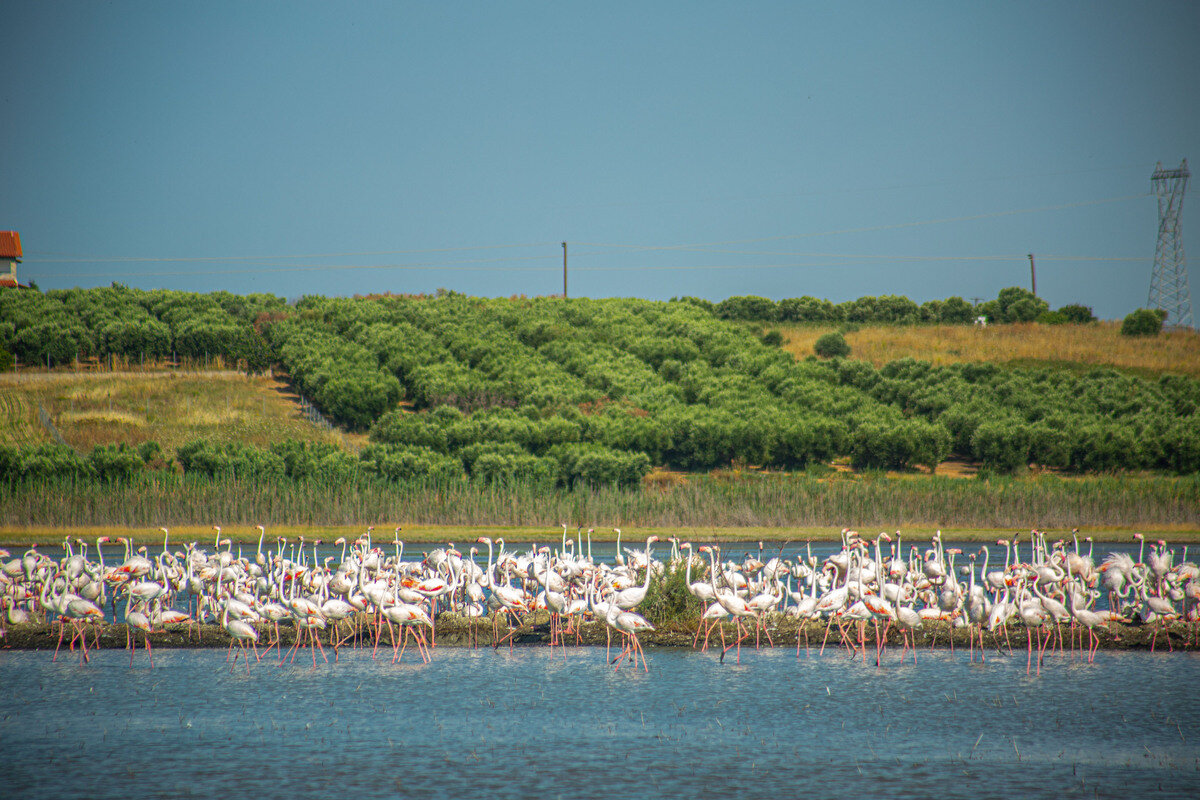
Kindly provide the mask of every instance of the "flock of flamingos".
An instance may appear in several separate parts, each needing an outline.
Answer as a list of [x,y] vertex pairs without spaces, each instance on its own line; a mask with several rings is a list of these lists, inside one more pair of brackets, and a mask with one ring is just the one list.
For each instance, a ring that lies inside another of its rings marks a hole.
[[258,550],[247,556],[234,551],[217,526],[212,551],[193,543],[172,552],[166,528],[160,553],[124,540],[121,563],[105,563],[101,536],[90,559],[86,541],[66,539],[62,558],[52,558],[32,547],[17,558],[0,549],[0,638],[9,626],[51,623],[58,626],[57,658],[64,641],[86,661],[108,622],[104,608],[122,605],[131,664],[142,635],[145,656],[153,666],[150,632],[219,624],[228,634],[233,666],[242,655],[247,669],[276,649],[280,665],[308,646],[313,660],[346,646],[391,647],[393,663],[401,659],[410,642],[421,659],[429,662],[437,623],[449,613],[476,623],[490,617],[493,647],[508,642],[533,611],[550,612],[550,647],[564,646],[586,620],[600,621],[623,642],[612,664],[648,667],[637,634],[655,629],[637,610],[651,593],[651,580],[675,576],[703,604],[692,645],[707,649],[715,627],[721,637],[721,657],[753,638],[755,644],[790,623],[809,647],[809,626],[823,626],[822,651],[836,630],[836,645],[866,660],[869,645],[881,665],[889,630],[898,629],[902,642],[901,663],[915,644],[914,633],[933,620],[968,629],[972,660],[976,642],[984,658],[983,631],[1008,643],[1010,626],[1026,629],[1028,670],[1040,667],[1046,647],[1061,647],[1064,624],[1074,651],[1077,631],[1081,656],[1093,661],[1100,640],[1095,629],[1114,621],[1154,626],[1152,650],[1163,626],[1183,622],[1193,644],[1200,626],[1200,570],[1184,549],[1178,564],[1164,540],[1148,544],[1139,533],[1139,554],[1111,553],[1098,564],[1077,540],[1048,542],[1043,533],[1032,531],[1024,552],[1018,539],[1000,541],[1005,563],[990,563],[987,547],[974,554],[943,546],[939,531],[926,547],[904,550],[900,531],[870,539],[844,529],[841,548],[820,561],[807,549],[791,558],[746,555],[740,562],[721,558],[720,548],[672,540],[666,562],[654,557],[655,535],[640,549],[619,547],[611,564],[592,557],[589,529],[586,548],[563,530],[560,546],[506,551],[503,539],[478,538],[487,551],[486,566],[476,562],[483,550],[473,545],[466,556],[451,544],[406,561],[398,527],[390,548],[373,545],[371,528],[354,542],[338,539],[342,556],[319,557],[318,542],[268,540],[261,525]]

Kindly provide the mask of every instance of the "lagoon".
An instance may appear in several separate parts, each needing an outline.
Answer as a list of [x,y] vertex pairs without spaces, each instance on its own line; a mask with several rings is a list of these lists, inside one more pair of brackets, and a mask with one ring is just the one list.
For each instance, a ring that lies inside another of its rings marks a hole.
[[736,796],[740,798],[825,797],[1180,797],[1200,794],[1200,653],[1101,652],[1093,665],[1069,656],[1049,657],[1040,677],[1027,677],[1022,653],[971,663],[963,653],[922,650],[916,663],[863,664],[839,651],[797,656],[789,647],[744,653],[741,665],[689,650],[648,647],[649,673],[610,668],[600,647],[491,649],[437,647],[429,664],[372,660],[369,650],[346,651],[338,664],[226,664],[224,650],[159,650],[153,668],[119,650],[97,651],[89,665],[39,652],[0,652],[0,755],[7,797],[180,797],[493,797]]

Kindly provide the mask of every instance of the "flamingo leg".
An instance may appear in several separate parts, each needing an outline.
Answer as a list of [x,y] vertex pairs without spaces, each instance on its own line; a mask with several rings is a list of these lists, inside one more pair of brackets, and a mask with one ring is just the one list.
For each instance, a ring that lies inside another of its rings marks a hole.
[[819,650],[819,655],[823,655],[824,650],[826,645],[833,621],[832,615],[831,615],[825,629],[825,632],[820,651]]
[[323,658],[326,664],[330,663],[329,662],[320,639],[318,632],[314,630],[313,634],[313,638],[317,645],[317,649],[321,652]]
[[372,652],[372,660],[376,657],[378,646],[382,636],[382,631],[383,619],[381,614],[376,614],[364,620],[364,624],[367,628],[366,637],[368,640],[371,636],[371,630],[373,627],[374,641]]
[[1027,626],[1027,643],[1028,647],[1027,666],[1027,677],[1030,673],[1032,654],[1032,628]]

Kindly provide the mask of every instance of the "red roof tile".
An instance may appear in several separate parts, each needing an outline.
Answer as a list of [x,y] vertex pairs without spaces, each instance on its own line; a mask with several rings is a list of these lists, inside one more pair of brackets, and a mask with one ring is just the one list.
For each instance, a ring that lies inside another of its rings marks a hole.
[[15,231],[0,231],[0,258],[21,258],[22,254],[19,233]]

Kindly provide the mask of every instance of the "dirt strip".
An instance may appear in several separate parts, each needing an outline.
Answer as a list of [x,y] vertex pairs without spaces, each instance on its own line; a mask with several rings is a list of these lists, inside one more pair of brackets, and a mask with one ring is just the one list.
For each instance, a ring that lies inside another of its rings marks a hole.
[[[1157,626],[1110,623],[1107,628],[1095,628],[1101,650],[1145,650],[1185,652],[1200,650],[1200,627],[1177,621]],[[472,619],[446,612],[436,622],[436,645],[455,646],[493,646],[492,618]],[[149,634],[152,648],[227,648],[231,639],[219,625],[176,626]],[[810,649],[819,650],[826,632],[825,622],[810,621],[800,628],[795,621],[783,618],[770,620],[758,637],[762,646],[805,647],[805,633]],[[0,640],[0,650],[54,650],[59,640],[58,624],[9,626]],[[941,648],[970,649],[968,629],[943,622],[926,622],[922,628],[912,632],[912,643],[919,648]],[[643,646],[693,648],[697,620],[667,623],[637,636]],[[512,646],[548,646],[551,632],[545,612],[527,618],[521,626],[513,629]],[[1023,625],[1012,624],[1007,631],[983,632],[984,652],[1017,653],[1027,639]],[[102,649],[125,649],[128,627],[121,623],[87,627],[89,649],[97,639]],[[578,633],[564,633],[566,646],[606,645],[607,629],[601,622],[587,622],[577,626]],[[1087,629],[1065,625],[1043,629],[1053,634],[1045,652],[1060,645],[1069,652],[1073,635],[1076,650],[1088,641]],[[374,646],[374,639],[363,616],[360,635],[343,646]],[[842,646],[838,626],[832,626],[825,649],[836,652]],[[287,649],[295,642],[295,628],[280,626],[280,644]],[[887,636],[886,646],[896,652],[901,648],[901,635],[893,625]],[[273,636],[273,628],[263,624],[259,628],[259,649],[266,648]],[[869,622],[864,630],[868,655],[875,649],[875,628]],[[709,648],[721,652],[721,628],[714,627],[709,635]],[[723,624],[725,643],[733,643],[737,636],[733,622]],[[501,620],[498,631],[503,646],[508,646],[508,626]],[[846,627],[849,640],[858,643],[858,629],[853,623]],[[380,649],[392,646],[387,629],[383,628]],[[323,647],[329,649],[331,630],[320,632]],[[750,635],[741,645],[754,648],[755,634],[750,627]],[[353,630],[348,623],[341,623],[339,636],[345,636]],[[69,626],[61,650],[66,651],[73,632]],[[139,650],[143,645],[144,633],[135,630]],[[620,646],[620,636],[612,635],[612,643]]]

